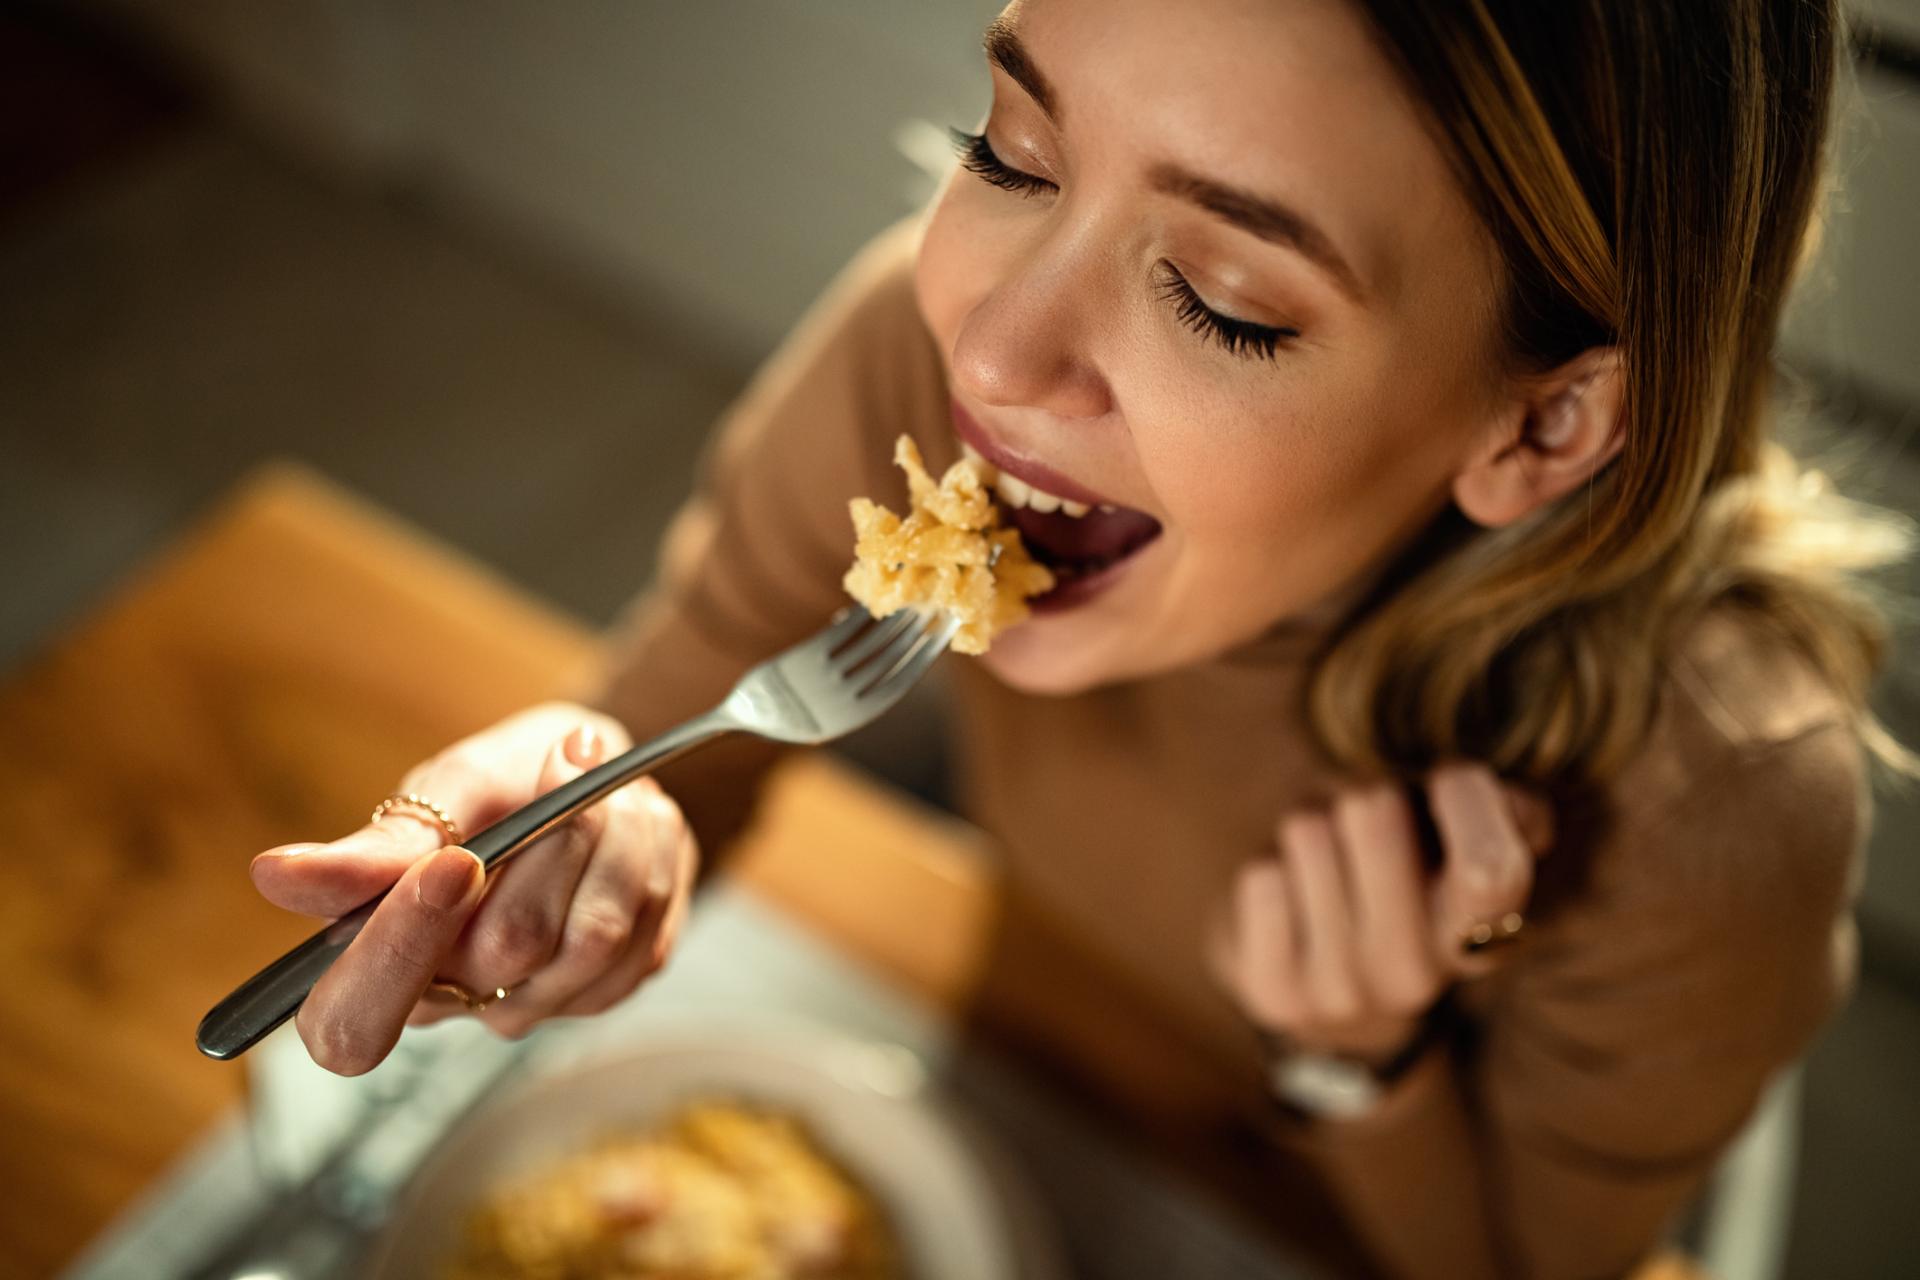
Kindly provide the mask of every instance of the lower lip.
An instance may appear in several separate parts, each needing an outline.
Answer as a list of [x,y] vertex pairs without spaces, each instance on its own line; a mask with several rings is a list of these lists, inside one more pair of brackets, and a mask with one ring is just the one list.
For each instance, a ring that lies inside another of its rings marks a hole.
[[1036,615],[1052,615],[1072,609],[1086,603],[1109,590],[1151,545],[1151,540],[1132,551],[1123,558],[1093,573],[1075,577],[1028,601],[1029,608]]

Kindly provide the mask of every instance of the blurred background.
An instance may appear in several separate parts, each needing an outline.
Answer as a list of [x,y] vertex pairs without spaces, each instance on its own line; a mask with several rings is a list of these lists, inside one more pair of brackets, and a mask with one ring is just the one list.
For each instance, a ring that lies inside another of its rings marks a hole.
[[[656,538],[687,486],[706,428],[832,274],[875,231],[923,203],[949,162],[943,128],[976,122],[989,97],[978,33],[998,6],[983,0],[518,4],[503,0],[80,0],[0,6],[0,668],[15,670],[256,461],[297,456],[597,627],[647,582]],[[1920,0],[1859,2],[1855,96],[1842,142],[1834,218],[1783,345],[1820,411],[1813,444],[1846,485],[1910,512],[1920,501]],[[1863,905],[1864,973],[1856,1000],[1815,1050],[1805,1077],[1788,1274],[1883,1277],[1920,1271],[1920,1091],[1920,806],[1913,795],[1883,797]],[[943,798],[935,694],[852,754],[932,800]],[[1920,664],[1906,651],[1883,689],[1883,710],[1908,743],[1920,743]],[[1920,599],[1911,569],[1895,588]]]

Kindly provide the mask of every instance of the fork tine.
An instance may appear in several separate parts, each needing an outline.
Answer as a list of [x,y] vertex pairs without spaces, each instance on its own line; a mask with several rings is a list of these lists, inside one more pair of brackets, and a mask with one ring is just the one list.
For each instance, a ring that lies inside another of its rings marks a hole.
[[881,620],[842,654],[832,660],[833,666],[842,677],[847,677],[869,657],[891,647],[895,641],[922,622],[922,616],[910,609],[903,609]]
[[865,665],[853,680],[859,687],[857,696],[863,696],[900,666],[926,640],[926,628],[930,615],[915,610],[916,617],[911,628],[899,635]]
[[913,646],[892,669],[861,690],[860,696],[889,698],[905,693],[946,650],[961,624],[960,620],[949,615],[938,629],[922,634]]
[[837,612],[828,630],[820,637],[827,653],[831,653],[855,635],[871,616],[862,605],[853,604]]

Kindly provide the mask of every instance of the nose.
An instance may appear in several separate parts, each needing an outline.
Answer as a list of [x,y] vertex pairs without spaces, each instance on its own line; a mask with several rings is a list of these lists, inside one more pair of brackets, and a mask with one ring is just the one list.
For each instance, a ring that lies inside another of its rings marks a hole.
[[952,374],[961,389],[980,402],[1001,406],[1039,409],[1064,419],[1098,417],[1111,409],[1111,391],[1093,355],[1090,339],[1097,335],[1098,292],[1089,268],[1066,253],[1052,254],[1043,247],[1011,264],[980,298],[962,323],[952,355]]

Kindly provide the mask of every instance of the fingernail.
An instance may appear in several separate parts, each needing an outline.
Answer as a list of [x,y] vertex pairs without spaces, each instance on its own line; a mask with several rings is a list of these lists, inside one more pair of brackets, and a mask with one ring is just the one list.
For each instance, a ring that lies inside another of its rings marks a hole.
[[465,848],[451,846],[438,852],[417,879],[416,895],[423,905],[436,912],[450,911],[464,900],[480,868],[479,859]]
[[268,852],[273,856],[280,858],[292,858],[329,847],[325,842],[308,842],[289,845]]
[[584,722],[570,734],[563,745],[563,752],[568,759],[581,768],[588,768],[598,764],[603,756],[605,747],[604,737],[596,725]]

